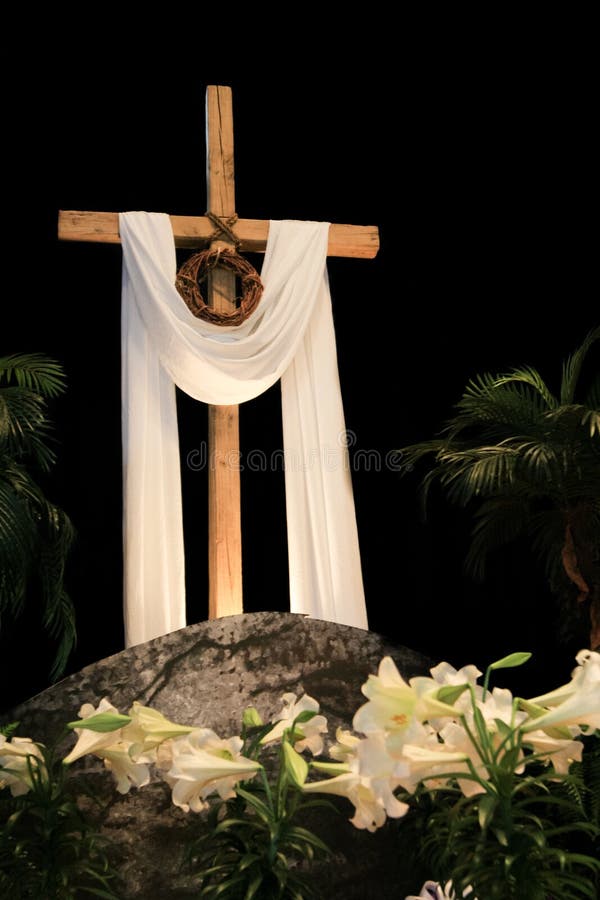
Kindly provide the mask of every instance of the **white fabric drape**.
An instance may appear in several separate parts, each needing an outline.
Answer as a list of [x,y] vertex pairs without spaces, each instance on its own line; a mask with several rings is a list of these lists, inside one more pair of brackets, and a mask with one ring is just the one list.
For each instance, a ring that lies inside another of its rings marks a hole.
[[120,214],[119,223],[123,250],[122,349],[124,524],[124,610],[127,647],[185,626],[184,560],[175,385],[202,402],[218,405],[237,404],[259,395],[281,377],[291,611],[363,628],[367,623],[352,488],[348,463],[326,263],[328,223],[272,222],[261,275],[265,289],[257,310],[241,326],[220,327],[194,317],[175,290],[176,260],[170,218],[163,214],[132,212]]

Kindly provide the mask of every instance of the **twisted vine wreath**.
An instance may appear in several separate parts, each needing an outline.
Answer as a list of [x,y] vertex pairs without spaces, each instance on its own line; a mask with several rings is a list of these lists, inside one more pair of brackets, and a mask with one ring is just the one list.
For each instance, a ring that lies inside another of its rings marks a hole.
[[[201,251],[191,256],[179,269],[176,280],[176,287],[179,293],[194,316],[220,326],[237,326],[244,322],[257,307],[263,292],[263,286],[258,273],[248,261],[237,253],[237,249],[241,243],[231,228],[237,220],[237,216],[233,216],[228,219],[221,219],[208,212],[206,214],[215,227],[211,240],[223,237],[235,244],[235,248],[214,248]],[[241,282],[241,294],[239,306],[229,312],[219,312],[207,304],[201,292],[201,286],[206,282],[210,272],[216,269],[232,271]]]

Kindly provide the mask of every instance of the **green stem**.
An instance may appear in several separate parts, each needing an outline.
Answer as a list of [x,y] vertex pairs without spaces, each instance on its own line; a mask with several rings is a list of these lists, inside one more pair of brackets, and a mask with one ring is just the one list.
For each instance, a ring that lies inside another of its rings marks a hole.
[[274,811],[272,791],[268,780],[264,766],[261,766],[261,777],[265,791],[265,795],[267,799],[269,807],[272,811]]
[[489,685],[492,669],[489,665],[485,673],[482,692],[482,702],[485,701],[489,689]]
[[489,735],[480,732],[475,717],[475,710],[477,707],[477,702],[473,686],[469,684],[469,689],[474,716],[475,725],[479,736],[479,742],[467,723],[465,714],[461,715],[462,724],[469,739],[477,751],[483,764],[487,767],[492,763],[493,757],[493,753],[489,743]]

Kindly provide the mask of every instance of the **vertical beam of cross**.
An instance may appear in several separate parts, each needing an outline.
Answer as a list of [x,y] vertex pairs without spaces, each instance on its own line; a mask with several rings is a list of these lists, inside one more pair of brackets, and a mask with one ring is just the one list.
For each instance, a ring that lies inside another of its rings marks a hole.
[[[239,459],[239,416],[238,406],[208,406],[209,510],[209,619],[243,612],[242,587],[241,509]],[[230,87],[208,86],[206,97],[207,168],[207,209],[220,218],[235,215],[235,199],[232,96]],[[235,277],[232,272],[218,269],[211,274],[208,303],[220,312],[230,312],[235,306]],[[226,240],[214,240],[210,247],[232,247]]]

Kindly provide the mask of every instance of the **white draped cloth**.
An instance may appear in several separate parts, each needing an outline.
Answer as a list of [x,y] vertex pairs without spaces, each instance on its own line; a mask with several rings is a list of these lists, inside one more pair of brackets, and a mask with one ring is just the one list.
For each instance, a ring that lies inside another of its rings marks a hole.
[[168,215],[142,212],[120,213],[119,223],[123,254],[122,312],[122,401],[124,517],[124,610],[126,646],[137,644],[185,626],[184,548],[175,385],[195,399],[214,405],[238,404],[257,396],[281,378],[291,612],[367,629],[367,623],[352,486],[344,437],[345,429],[326,265],[329,223],[272,221],[261,276],[265,289],[257,310],[240,326],[217,326],[194,317],[175,288],[176,260],[172,229]]

